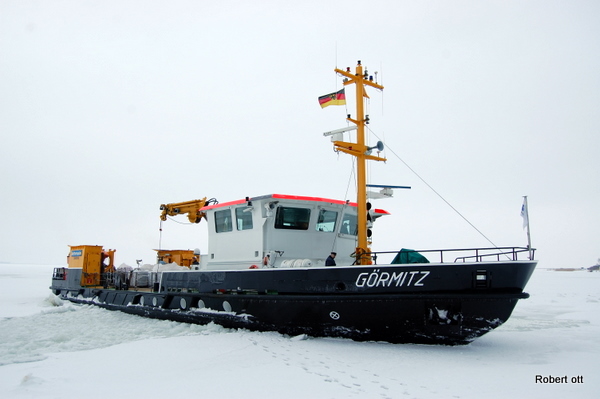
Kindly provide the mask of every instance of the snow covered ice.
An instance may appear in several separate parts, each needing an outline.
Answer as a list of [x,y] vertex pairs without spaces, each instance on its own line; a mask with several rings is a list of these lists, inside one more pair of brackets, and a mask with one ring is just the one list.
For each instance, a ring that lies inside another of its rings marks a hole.
[[147,319],[86,305],[82,306],[59,300],[48,290],[53,266],[0,264],[0,398],[138,397],[151,398],[167,397],[274,398],[532,398],[597,397],[600,387],[597,376],[600,352],[600,273],[583,271],[562,272],[537,269],[526,289],[532,298],[520,301],[506,324],[466,346],[397,345],[377,342],[356,342],[346,339],[291,337],[279,334],[231,330],[213,324],[205,326]]

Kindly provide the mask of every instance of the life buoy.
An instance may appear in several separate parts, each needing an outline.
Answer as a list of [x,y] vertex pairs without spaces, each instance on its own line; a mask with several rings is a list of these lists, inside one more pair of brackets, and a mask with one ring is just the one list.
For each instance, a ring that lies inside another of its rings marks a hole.
[[256,265],[252,265],[248,268],[251,269],[257,269],[260,268]]

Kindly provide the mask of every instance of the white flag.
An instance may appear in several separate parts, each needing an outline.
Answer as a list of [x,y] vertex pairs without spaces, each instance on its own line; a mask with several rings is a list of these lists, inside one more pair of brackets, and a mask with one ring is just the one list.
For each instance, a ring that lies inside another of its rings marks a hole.
[[523,219],[523,228],[527,227],[528,223],[528,214],[527,199],[528,198],[524,197],[524,201],[521,210],[521,215]]

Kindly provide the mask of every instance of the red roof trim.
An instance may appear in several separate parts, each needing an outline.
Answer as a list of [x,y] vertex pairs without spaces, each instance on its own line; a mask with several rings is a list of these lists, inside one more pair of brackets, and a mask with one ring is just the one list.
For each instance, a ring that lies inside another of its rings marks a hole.
[[[319,197],[301,196],[291,195],[275,194],[270,195],[266,195],[254,198],[257,200],[267,198],[281,199],[303,201],[314,202],[324,202],[342,205],[346,204],[346,201],[330,199]],[[245,199],[237,200],[208,206],[201,208],[201,211],[237,205],[246,203]],[[390,213],[382,209],[374,209],[375,213],[385,215],[389,215]],[[357,207],[357,204],[354,202],[348,202],[348,206]]]
[[241,204],[246,202],[246,200],[244,199],[239,199],[241,200],[237,200],[224,203],[220,203],[215,205],[206,206],[200,209],[202,211],[218,208]]

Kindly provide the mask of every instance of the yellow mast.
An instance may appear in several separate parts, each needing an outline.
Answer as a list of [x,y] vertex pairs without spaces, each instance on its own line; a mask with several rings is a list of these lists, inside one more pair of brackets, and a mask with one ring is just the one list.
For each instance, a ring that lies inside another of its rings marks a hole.
[[370,150],[375,147],[368,147],[365,143],[365,126],[368,122],[368,115],[365,119],[364,110],[364,99],[368,97],[365,88],[366,85],[382,90],[384,87],[374,82],[372,76],[368,76],[368,72],[364,71],[360,61],[358,61],[355,74],[350,73],[350,67],[345,71],[336,68],[335,71],[345,77],[343,85],[356,84],[356,119],[352,119],[349,114],[347,120],[357,125],[357,143],[351,143],[340,141],[334,141],[335,149],[354,156],[357,158],[357,169],[358,239],[356,251],[356,263],[360,265],[371,264],[370,250],[368,240],[367,232],[368,228],[367,223],[366,160],[386,161],[385,158],[370,155]]

